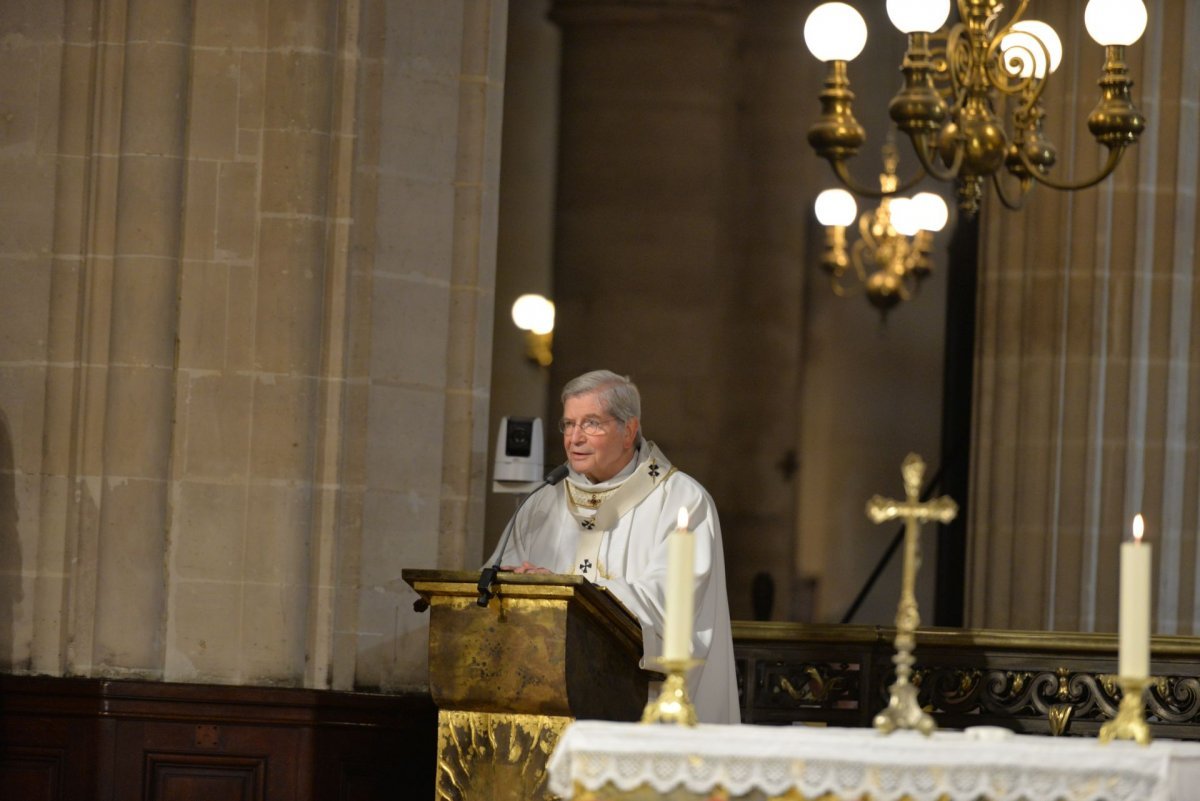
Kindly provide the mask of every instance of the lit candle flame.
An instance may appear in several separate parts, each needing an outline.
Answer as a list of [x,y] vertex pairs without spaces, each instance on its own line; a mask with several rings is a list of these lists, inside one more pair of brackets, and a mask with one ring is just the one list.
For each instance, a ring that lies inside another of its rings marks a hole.
[[1134,516],[1132,527],[1132,532],[1134,541],[1140,544],[1144,533],[1144,523],[1143,516],[1139,513]]
[[687,510],[685,507],[681,507],[677,519],[677,527],[681,530],[687,530],[688,528],[689,518]]

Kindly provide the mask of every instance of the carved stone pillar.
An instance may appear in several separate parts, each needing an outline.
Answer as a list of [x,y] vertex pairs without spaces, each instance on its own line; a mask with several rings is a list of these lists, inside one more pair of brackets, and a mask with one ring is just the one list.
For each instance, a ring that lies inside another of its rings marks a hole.
[[731,608],[735,618],[755,615],[751,589],[759,572],[770,575],[776,618],[790,615],[795,523],[801,324],[806,268],[804,254],[811,175],[824,168],[806,156],[802,133],[807,110],[794,91],[810,60],[802,44],[804,7],[787,0],[557,0],[551,14],[562,30],[558,190],[556,207],[554,297],[558,309],[548,411],[552,419],[561,413],[557,395],[566,379],[601,366],[631,375],[643,392],[644,430],[679,467],[701,480],[717,500],[723,527]]
[[[1200,9],[1190,3],[1150,2],[1150,25],[1142,42],[1128,51],[1137,102],[1149,119],[1147,130],[1115,175],[1096,189],[1066,194],[1039,189],[1026,210],[1015,214],[992,204],[983,217],[970,552],[968,558],[968,624],[978,626],[1094,631],[1116,630],[1118,547],[1135,513],[1144,513],[1155,552],[1156,632],[1165,634],[1197,632],[1197,510],[1200,505],[1200,403],[1200,314],[1195,279],[1200,122],[1194,100],[1200,88],[1200,57],[1188,45],[1200,31]],[[1084,33],[1077,17],[1049,4],[1062,18],[1047,19],[1063,34],[1066,61],[1054,76],[1065,93],[1047,109],[1060,156],[1059,174],[1080,179],[1095,172],[1102,149],[1093,143],[1082,121],[1096,100],[1101,51]]]
[[188,0],[51,0],[5,6],[0,18],[6,121],[0,128],[0,169],[6,180],[0,242],[0,670],[190,681],[380,688],[418,685],[424,678],[426,624],[398,577],[403,566],[477,565],[488,448],[486,425],[506,2],[447,3],[442,0],[314,0],[195,3]]
[[[162,621],[168,597],[163,569],[169,502],[168,469],[172,436],[173,371],[178,321],[178,267],[184,174],[186,108],[176,99],[187,94],[191,14],[188,2],[160,2],[151,15],[134,2],[114,1],[97,3],[67,2],[63,8],[62,72],[55,90],[61,93],[61,117],[54,126],[48,107],[40,110],[58,141],[44,143],[57,178],[53,207],[42,210],[53,223],[53,269],[45,320],[46,348],[36,369],[45,369],[45,416],[40,458],[40,538],[37,544],[33,612],[31,666],[35,671],[85,673],[118,666],[122,675],[159,676],[163,654]],[[35,470],[39,462],[26,458],[17,471]],[[25,404],[41,403],[40,395],[25,395]]]
[[731,281],[727,220],[731,193],[727,165],[731,136],[737,2],[714,0],[557,0],[551,14],[562,30],[558,191],[555,234],[555,358],[551,375],[551,418],[562,412],[556,396],[567,379],[602,366],[632,376],[643,392],[645,430],[683,470],[704,478],[717,455],[711,443],[720,427],[720,360],[726,289]]

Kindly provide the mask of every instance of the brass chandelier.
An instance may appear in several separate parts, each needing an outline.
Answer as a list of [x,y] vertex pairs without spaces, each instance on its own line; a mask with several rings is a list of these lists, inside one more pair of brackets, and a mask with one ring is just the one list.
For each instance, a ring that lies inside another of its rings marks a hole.
[[[825,228],[825,247],[819,264],[828,275],[834,295],[847,296],[862,290],[870,303],[883,314],[914,295],[933,269],[931,257],[934,235],[946,225],[949,213],[945,202],[938,194],[923,192],[911,198],[894,196],[898,158],[894,144],[889,142],[883,149],[884,170],[880,175],[880,188],[885,195],[876,208],[859,213],[854,197],[844,189],[828,189],[818,194],[814,210],[818,220]],[[858,218],[858,238],[849,245],[846,230]]]
[[[1124,48],[1140,39],[1148,18],[1142,0],[1089,0],[1083,17],[1090,36],[1105,48],[1106,58],[1099,84],[1102,97],[1088,117],[1088,127],[1096,141],[1108,148],[1108,158],[1097,175],[1078,182],[1059,181],[1050,175],[1057,153],[1043,132],[1044,111],[1041,100],[1048,78],[1061,59],[1061,43],[1049,24],[1024,18],[1030,0],[1020,0],[1007,18],[1001,0],[957,0],[959,22],[944,30],[951,0],[886,0],[889,19],[909,40],[902,64],[903,84],[888,106],[890,118],[909,139],[923,168],[912,178],[898,184],[890,193],[856,185],[845,164],[865,141],[865,132],[853,114],[848,64],[866,45],[866,24],[856,10],[842,2],[825,3],[813,10],[805,24],[804,36],[812,54],[829,65],[821,99],[821,115],[807,134],[817,154],[828,161],[841,182],[857,194],[877,197],[906,190],[927,174],[941,181],[956,181],[959,206],[969,216],[977,212],[989,177],[1002,203],[1009,208],[1018,209],[1035,182],[1066,191],[1094,186],[1113,172],[1127,147],[1136,142],[1146,123],[1132,102]],[[1002,169],[1015,179],[1016,194],[1001,183]]]

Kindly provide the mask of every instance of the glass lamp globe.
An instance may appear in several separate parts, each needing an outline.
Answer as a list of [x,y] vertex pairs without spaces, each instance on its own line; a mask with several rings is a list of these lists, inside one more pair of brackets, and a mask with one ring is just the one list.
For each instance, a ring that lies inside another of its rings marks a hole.
[[1084,15],[1085,25],[1090,36],[1100,45],[1132,45],[1140,38],[1145,29],[1148,17],[1146,9],[1142,0],[1089,0]]
[[543,296],[538,294],[525,294],[517,298],[512,307],[512,318],[515,325],[519,328],[537,334],[547,334],[553,330],[555,318],[555,305]]
[[906,34],[917,32],[937,32],[944,24],[950,12],[950,0],[887,0],[886,9],[890,20],[897,29]]
[[853,7],[841,2],[828,2],[817,7],[809,14],[804,26],[804,36],[807,47],[816,58],[824,62],[833,61],[850,61],[859,55],[865,46],[867,38],[867,29],[864,19]]
[[912,200],[916,213],[918,227],[922,230],[933,232],[941,231],[948,221],[949,211],[944,199],[939,194],[928,192],[921,192],[914,196]]
[[853,196],[847,191],[843,189],[828,189],[821,192],[815,200],[815,211],[818,221],[825,226],[840,226],[845,227],[851,225],[857,215],[857,207]]
[[[1061,41],[1051,26],[1039,20],[1021,20],[1013,25],[1011,31],[1002,38],[1000,46],[1005,67],[1012,74],[1024,78],[1032,76],[1041,79],[1047,75],[1047,51],[1049,55],[1049,72],[1054,73],[1061,62],[1062,54]],[[1009,62],[1015,58],[1020,64],[1015,68]]]
[[893,198],[889,204],[890,223],[897,233],[909,237],[915,235],[920,228],[918,209],[911,198]]

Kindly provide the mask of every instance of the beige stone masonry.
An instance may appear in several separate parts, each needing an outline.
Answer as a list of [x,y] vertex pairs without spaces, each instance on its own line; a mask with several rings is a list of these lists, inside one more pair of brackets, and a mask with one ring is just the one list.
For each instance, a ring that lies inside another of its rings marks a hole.
[[[1200,354],[1200,306],[1196,280],[1198,128],[1196,55],[1184,44],[1200,27],[1200,11],[1188,2],[1159,3],[1143,40],[1126,54],[1137,81],[1136,102],[1149,115],[1148,129],[1113,177],[1095,190],[1065,195],[1041,191],[1022,216],[992,209],[984,216],[975,448],[968,589],[970,625],[1088,631],[1116,631],[1118,552],[1135,513],[1144,513],[1155,557],[1153,631],[1162,634],[1195,634],[1200,623],[1197,587],[1197,449],[1200,445],[1200,419],[1194,397]],[[1084,39],[1072,52],[1080,76],[1054,114],[1082,119],[1095,101],[1096,48]],[[1082,128],[1070,140],[1069,117],[1048,130],[1077,178],[1095,172],[1098,148]]]
[[[0,569],[0,621],[14,621],[0,669],[193,681],[379,688],[424,682],[424,619],[411,614],[411,595],[398,579],[402,567],[436,564],[441,538],[458,566],[473,560],[482,495],[501,88],[506,4],[433,0],[210,0],[56,1],[0,18],[0,65],[13,80],[4,102],[15,111],[0,128],[0,212],[0,545],[11,558]],[[451,465],[452,487],[442,486],[442,464]],[[441,430],[449,408],[456,431]]]

